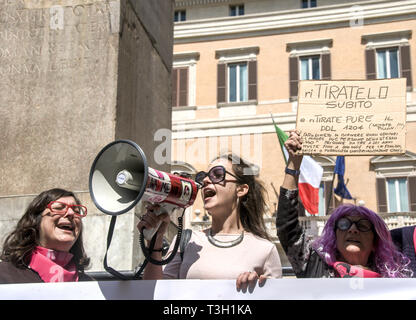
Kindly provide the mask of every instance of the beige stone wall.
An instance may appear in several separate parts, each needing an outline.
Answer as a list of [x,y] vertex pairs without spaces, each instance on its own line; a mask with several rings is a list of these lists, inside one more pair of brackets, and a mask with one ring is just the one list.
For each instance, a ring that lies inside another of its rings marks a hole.
[[59,186],[74,190],[84,190],[87,184],[89,168],[93,154],[99,151],[100,146],[113,138],[115,130],[115,108],[117,72],[118,24],[112,25],[110,17],[119,15],[104,1],[89,1],[89,5],[57,6],[53,9],[51,4],[38,5],[39,1],[15,1],[2,5],[2,12],[0,44],[2,51],[0,67],[0,117],[1,121],[0,140],[0,195],[33,194],[54,186]]
[[[89,195],[88,183],[90,168],[98,152],[107,144],[117,139],[130,139],[139,144],[145,152],[150,166],[155,166],[153,151],[160,142],[154,141],[154,133],[158,128],[171,128],[171,77],[173,30],[173,1],[81,0],[40,1],[36,0],[2,0],[0,4],[0,116],[0,211],[4,213],[0,218],[0,242],[11,231],[29,203],[39,192],[55,187],[59,187],[75,191],[90,211],[84,221],[84,240],[87,253],[92,259],[91,271],[103,270],[102,262],[105,251],[107,233],[110,217],[102,213],[96,208]],[[141,258],[136,229],[137,219],[132,210],[118,218],[114,238],[109,256],[109,265],[120,270],[132,270]],[[168,172],[171,167],[167,163],[160,168]]]

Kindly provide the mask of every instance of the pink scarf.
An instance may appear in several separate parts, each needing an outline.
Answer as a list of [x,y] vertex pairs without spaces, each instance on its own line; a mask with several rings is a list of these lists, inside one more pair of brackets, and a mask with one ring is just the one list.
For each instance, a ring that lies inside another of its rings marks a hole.
[[377,278],[382,276],[379,273],[369,270],[356,266],[348,264],[344,262],[334,262],[333,267],[338,274],[339,277],[344,278],[358,277],[363,278]]
[[414,230],[413,239],[414,243],[415,253],[416,255],[416,227]]
[[29,267],[38,273],[41,278],[44,282],[63,282],[78,281],[78,275],[75,264],[72,261],[73,254],[66,252],[57,251],[38,246],[37,246],[32,254],[30,264],[29,262]]

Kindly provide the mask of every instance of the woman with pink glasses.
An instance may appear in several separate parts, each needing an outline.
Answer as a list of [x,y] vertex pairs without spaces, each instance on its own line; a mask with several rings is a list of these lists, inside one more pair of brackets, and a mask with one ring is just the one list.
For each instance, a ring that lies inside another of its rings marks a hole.
[[42,192],[32,200],[16,227],[5,239],[1,255],[0,270],[0,283],[21,283],[54,282],[85,281],[94,279],[84,274],[84,269],[89,265],[89,259],[84,250],[82,239],[82,219],[87,215],[87,209],[72,192],[57,188]]

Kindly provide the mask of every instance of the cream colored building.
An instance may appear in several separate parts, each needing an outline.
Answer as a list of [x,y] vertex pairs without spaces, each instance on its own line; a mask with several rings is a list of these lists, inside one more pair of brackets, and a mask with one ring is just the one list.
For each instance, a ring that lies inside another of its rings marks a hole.
[[[275,236],[273,213],[276,209],[278,192],[282,182],[285,165],[271,119],[271,114],[279,127],[286,131],[296,127],[298,81],[308,79],[373,79],[403,77],[407,79],[407,95],[406,154],[402,156],[346,156],[346,177],[348,188],[354,198],[353,203],[362,204],[381,214],[391,228],[416,223],[416,94],[414,86],[414,67],[416,63],[415,21],[416,1],[385,1],[277,0],[176,0],[175,5],[173,75],[173,96],[172,119],[173,131],[172,170],[194,173],[205,169],[210,161],[221,149],[231,149],[258,166],[260,176],[268,190],[268,223],[271,235]],[[329,196],[336,157],[314,157],[324,168],[321,189],[322,204],[330,200],[329,210],[342,201],[336,196]],[[199,197],[193,207],[188,210],[188,222],[196,229],[209,223]],[[326,220],[326,205],[322,205],[318,216],[302,218],[311,235],[319,234]]]

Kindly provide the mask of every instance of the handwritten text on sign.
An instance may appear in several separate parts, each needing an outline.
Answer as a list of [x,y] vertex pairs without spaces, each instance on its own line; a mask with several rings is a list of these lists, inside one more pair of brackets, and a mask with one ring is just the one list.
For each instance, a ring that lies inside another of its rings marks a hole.
[[366,155],[399,154],[405,153],[406,112],[406,82],[404,78],[396,79],[364,81],[300,81],[298,99],[297,128],[300,132],[303,141],[302,154],[337,155]]

